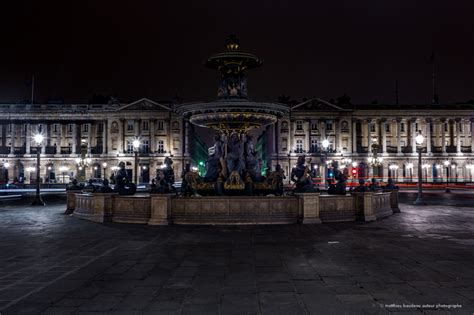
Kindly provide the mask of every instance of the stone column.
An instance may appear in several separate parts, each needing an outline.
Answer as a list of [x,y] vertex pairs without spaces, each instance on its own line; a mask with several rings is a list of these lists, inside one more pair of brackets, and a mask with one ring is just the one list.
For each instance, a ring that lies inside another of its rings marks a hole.
[[470,132],[471,148],[471,153],[474,153],[474,118],[471,118],[470,121]]
[[[26,154],[30,154],[31,150],[30,151],[31,145],[31,125],[28,121],[26,125],[27,126],[26,131],[26,144],[25,148],[26,150]],[[26,175],[26,170],[25,173]]]
[[460,130],[462,122],[460,118],[456,118],[455,122],[456,142],[456,151],[458,155],[461,154],[461,135]]
[[11,130],[10,135],[11,142],[10,147],[10,154],[12,155],[14,154],[15,140],[15,125],[16,124],[12,123],[10,125]]
[[454,121],[453,119],[449,119],[448,129],[449,135],[449,145],[450,147],[454,146]]
[[320,120],[320,134],[321,138],[319,142],[321,146],[322,149],[322,142],[325,138],[326,140],[326,125],[325,120]]
[[150,143],[150,153],[154,154],[157,150],[155,142],[155,127],[156,119],[150,119],[149,124]]
[[91,123],[87,123],[89,127],[88,128],[87,143],[88,141],[88,152],[89,154],[93,144],[92,141],[92,134],[93,130],[92,132],[93,124]]
[[61,123],[58,123],[57,135],[55,136],[57,137],[56,144],[57,142],[56,149],[57,149],[56,154],[61,154],[62,139],[63,129],[62,130],[63,126]]
[[357,120],[352,120],[352,153],[357,153]]
[[[184,120],[184,139],[185,143],[184,148],[184,153],[183,153],[186,157],[190,155],[189,148],[189,138],[190,140],[189,134],[190,124],[188,119]],[[184,164],[184,161],[183,162]]]
[[442,118],[444,119],[439,120],[441,121],[441,127],[442,143],[441,142],[442,152],[444,154],[446,154],[446,128],[445,130],[446,119]]
[[103,124],[102,139],[102,154],[107,154],[108,152],[108,121],[106,120],[101,124]]
[[432,148],[431,147],[432,142],[431,129],[432,120],[429,118],[428,118],[424,121],[426,121],[426,142],[427,154],[430,155],[431,153]]
[[125,153],[126,151],[125,135],[126,131],[126,120],[124,119],[120,119],[121,121],[121,135],[122,149],[122,153]]
[[384,118],[382,121],[381,119],[380,126],[381,132],[382,150],[383,154],[386,154],[387,152],[387,147],[386,130],[386,126],[387,122]]
[[415,126],[416,122],[416,119],[412,119],[410,123],[411,127],[410,137],[412,152],[414,154],[418,153],[416,151],[416,130]]
[[72,142],[72,154],[76,154],[77,144],[77,123],[73,123]]
[[139,119],[135,119],[134,122],[134,134],[136,138],[140,137],[140,121]]
[[340,121],[341,120],[337,119],[335,121],[334,119],[335,140],[335,144],[334,144],[336,152],[342,153],[341,141],[340,130]]
[[397,118],[396,120],[397,126],[397,154],[402,154],[401,141],[401,124],[402,120],[401,118]]
[[367,119],[367,125],[366,123],[367,131],[367,143],[368,145],[367,148],[369,154],[371,151],[372,140],[371,133],[371,129],[370,129],[372,121],[371,119]]

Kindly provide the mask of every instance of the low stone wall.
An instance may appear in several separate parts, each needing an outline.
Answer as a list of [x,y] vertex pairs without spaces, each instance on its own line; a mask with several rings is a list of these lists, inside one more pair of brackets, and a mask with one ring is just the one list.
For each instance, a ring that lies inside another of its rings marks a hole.
[[354,197],[350,195],[341,196],[331,195],[324,195],[320,197],[320,218],[322,222],[336,222],[351,221],[355,221]]
[[342,196],[338,195],[321,195],[317,193],[305,193],[282,197],[243,196],[227,197],[178,197],[174,195],[158,194],[139,194],[131,196],[123,196],[113,193],[76,193],[74,215],[86,219],[97,222],[105,222],[110,221],[124,223],[137,223],[153,225],[182,224],[199,224],[203,225],[224,224],[290,224],[294,223],[313,224],[324,222],[335,222],[360,220],[367,221],[373,221],[392,214],[394,196],[398,191],[380,193],[366,192]]

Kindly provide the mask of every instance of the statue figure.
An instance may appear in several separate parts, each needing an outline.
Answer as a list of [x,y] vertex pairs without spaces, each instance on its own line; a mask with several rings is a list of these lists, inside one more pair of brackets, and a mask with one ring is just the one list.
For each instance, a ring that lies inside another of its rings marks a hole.
[[391,190],[397,190],[400,188],[396,185],[395,184],[395,180],[394,182],[393,178],[389,178],[387,184],[384,188],[384,190],[390,191]]
[[221,165],[223,158],[223,143],[221,139],[220,135],[216,134],[214,137],[214,145],[209,148],[208,152],[209,156],[206,162],[206,173],[204,179],[207,182],[212,182],[216,181],[222,169]]
[[310,177],[310,171],[309,167],[305,163],[305,156],[303,155],[298,157],[296,167],[292,168],[290,177],[291,181],[295,183],[295,187],[294,192],[300,193],[309,192],[317,192],[318,190],[314,185]]
[[199,180],[199,174],[196,172],[191,170],[191,167],[189,163],[186,163],[186,165],[181,176],[182,179],[181,192],[184,196],[195,195],[193,196],[198,196],[198,195],[194,188]]
[[102,184],[97,190],[97,192],[102,193],[112,193],[113,191],[113,190],[109,185],[109,181],[106,179],[105,178]]
[[164,161],[164,165],[161,170],[157,170],[157,174],[155,179],[152,183],[151,193],[171,193],[177,191],[173,185],[175,181],[174,171],[172,167],[173,162],[170,157],[166,157]]
[[75,178],[74,178],[71,183],[67,185],[66,190],[82,190],[84,188],[82,184],[78,184],[78,180]]
[[359,186],[358,186],[355,188],[354,188],[353,192],[367,192],[368,190],[368,189],[365,185],[365,180],[362,178],[360,178],[359,181]]
[[371,183],[369,186],[369,188],[370,190],[376,192],[374,191],[379,191],[383,189],[379,186],[379,184],[375,178],[372,178]]
[[243,155],[243,149],[240,138],[238,134],[234,132],[231,135],[229,140],[227,144],[227,154],[226,159],[228,174],[232,174],[235,170],[241,177],[244,166]]
[[258,161],[256,158],[256,153],[254,147],[253,141],[253,137],[251,135],[247,135],[246,140],[244,144],[244,153],[246,165],[246,169],[253,181],[261,181],[261,176]]
[[282,170],[281,165],[277,164],[275,168],[275,171],[269,172],[268,177],[267,175],[266,181],[267,185],[273,188],[273,192],[277,195],[283,195],[284,190],[283,181],[286,177],[285,177],[283,169]]
[[90,178],[87,184],[84,188],[83,191],[85,192],[92,193],[96,191],[96,187],[93,184],[93,180],[91,179]]
[[345,195],[346,195],[346,185],[347,177],[344,173],[337,169],[335,171],[335,178],[337,181],[336,185],[331,185],[328,190],[328,194]]
[[120,194],[121,195],[131,195],[135,194],[136,190],[136,185],[133,183],[131,183],[128,177],[125,167],[125,163],[122,161],[118,164],[119,169],[115,177],[116,182],[114,190]]

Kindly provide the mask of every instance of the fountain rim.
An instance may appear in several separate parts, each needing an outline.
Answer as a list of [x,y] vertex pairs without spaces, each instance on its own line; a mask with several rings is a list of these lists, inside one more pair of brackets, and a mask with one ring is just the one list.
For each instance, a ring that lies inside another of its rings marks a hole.
[[187,116],[200,113],[217,112],[238,112],[259,113],[257,112],[271,113],[280,116],[288,114],[290,109],[287,105],[279,103],[261,102],[250,101],[246,99],[236,99],[232,100],[217,100],[206,102],[193,102],[181,104],[175,107],[174,110],[178,115]]

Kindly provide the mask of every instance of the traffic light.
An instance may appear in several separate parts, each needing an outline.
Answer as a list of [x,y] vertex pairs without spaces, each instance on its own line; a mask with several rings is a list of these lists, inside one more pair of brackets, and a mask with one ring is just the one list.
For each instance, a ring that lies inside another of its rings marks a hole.
[[353,168],[352,171],[352,175],[355,176],[356,176],[357,172],[358,172],[357,168]]

